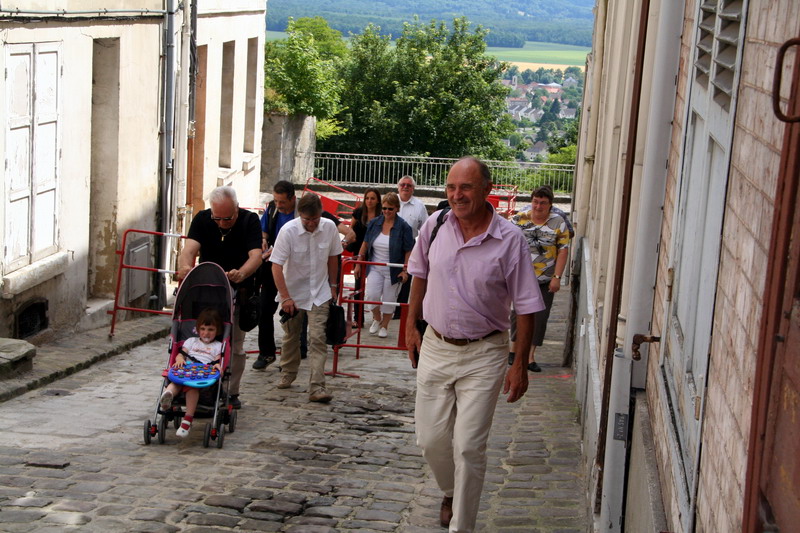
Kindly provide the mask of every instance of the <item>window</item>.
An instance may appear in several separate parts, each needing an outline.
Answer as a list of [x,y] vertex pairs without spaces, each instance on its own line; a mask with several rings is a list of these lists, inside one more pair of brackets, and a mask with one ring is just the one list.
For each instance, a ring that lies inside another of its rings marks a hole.
[[686,140],[683,150],[676,215],[672,227],[674,238],[670,255],[674,279],[661,360],[665,393],[671,410],[665,416],[675,424],[676,449],[680,450],[684,495],[688,502],[697,472],[696,456],[701,436],[701,408],[705,393],[708,363],[711,344],[721,238],[733,133],[736,87],[741,59],[740,43],[744,26],[742,1],[702,0],[699,6],[694,50],[695,54],[687,105]]
[[60,47],[58,43],[7,45],[6,64],[6,133],[4,249],[5,273],[10,272],[54,253],[57,248],[58,231],[57,222],[59,165],[60,161],[59,141],[60,133],[60,84],[61,80]]
[[260,108],[257,104],[256,98],[257,92],[257,75],[260,67],[258,63],[258,38],[249,38],[247,48],[247,71],[246,90],[245,113],[245,130],[243,152],[251,154],[255,152],[255,142],[256,134],[255,129],[256,115]]
[[222,60],[221,87],[219,146],[219,159],[218,166],[224,168],[231,168],[232,164],[233,115],[235,67],[235,40],[223,43]]
[[712,88],[711,96],[722,108],[729,109],[734,90],[734,84],[742,34],[743,0],[703,0],[700,7],[697,40],[696,44],[695,79],[707,89],[710,82]]

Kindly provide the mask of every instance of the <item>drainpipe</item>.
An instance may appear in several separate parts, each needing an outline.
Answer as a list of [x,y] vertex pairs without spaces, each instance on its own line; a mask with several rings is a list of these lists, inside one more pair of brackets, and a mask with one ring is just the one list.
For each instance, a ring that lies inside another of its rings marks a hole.
[[639,205],[634,242],[630,289],[631,298],[626,314],[628,320],[623,343],[627,356],[633,359],[632,387],[642,389],[646,386],[648,352],[644,348],[642,357],[637,357],[631,352],[635,334],[650,332],[656,279],[668,160],[679,66],[680,42],[683,25],[683,4],[674,6],[669,2],[662,1],[658,9],[658,24],[652,68],[653,74],[644,153]]
[[[183,233],[183,225],[186,209],[187,188],[191,165],[189,143],[191,132],[190,104],[191,92],[192,66],[190,58],[193,37],[192,30],[191,12],[193,5],[182,4],[180,51],[180,58],[177,79],[177,95],[175,151],[174,208],[171,214],[172,222],[171,227],[172,233]],[[174,264],[179,249],[180,239],[171,240],[169,264]]]
[[[167,9],[164,19],[164,74],[162,90],[163,99],[162,104],[161,186],[160,193],[159,231],[171,234],[171,224],[173,208],[172,196],[173,174],[173,148],[175,104],[175,40],[174,36],[175,16],[175,0],[166,0]],[[155,308],[162,308],[166,302],[166,287],[164,275],[156,273],[155,295],[151,298],[156,299]],[[157,242],[157,246],[159,261],[159,268],[169,271],[169,245],[161,240]]]
[[178,228],[182,233],[186,233],[187,229],[185,225],[186,218],[193,212],[194,170],[194,157],[196,130],[196,82],[198,69],[197,60],[197,46],[196,42],[197,28],[197,0],[192,0],[191,5],[190,64],[188,111],[187,154],[187,168],[185,201],[184,208],[182,225]]
[[30,16],[56,16],[71,17],[75,16],[125,18],[129,17],[138,18],[144,16],[157,16],[166,15],[168,11],[162,10],[136,9],[110,9],[80,10],[25,10],[16,8],[12,9],[4,9],[0,7],[0,14],[7,14],[13,17],[24,18]]
[[[641,6],[632,92],[621,202],[620,220],[612,290],[612,299],[609,311],[611,317],[606,345],[604,381],[596,460],[598,464],[598,479],[595,500],[595,508],[601,502],[601,531],[621,531],[622,513],[622,499],[621,494],[624,489],[624,478],[622,485],[604,488],[604,471],[625,471],[625,453],[621,457],[622,464],[616,464],[620,455],[616,449],[609,449],[609,459],[615,459],[613,463],[606,463],[607,448],[606,443],[610,429],[613,437],[618,431],[614,424],[620,420],[608,417],[612,390],[615,386],[611,379],[614,373],[617,327],[620,313],[622,289],[625,271],[625,261],[627,238],[630,215],[630,202],[635,159],[635,151],[638,134],[638,127],[644,59],[650,0],[643,0]],[[619,493],[618,508],[606,505],[607,495]],[[629,384],[630,374],[622,381]],[[629,386],[624,389],[625,394],[629,394]],[[627,436],[627,417],[625,417],[626,431]]]

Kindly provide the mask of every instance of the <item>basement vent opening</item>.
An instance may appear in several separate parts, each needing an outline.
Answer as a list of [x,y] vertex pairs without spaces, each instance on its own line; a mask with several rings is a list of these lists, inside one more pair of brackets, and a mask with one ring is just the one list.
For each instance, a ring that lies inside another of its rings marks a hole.
[[49,324],[48,313],[48,300],[38,299],[25,304],[16,314],[16,337],[20,339],[24,339],[35,335],[48,328]]

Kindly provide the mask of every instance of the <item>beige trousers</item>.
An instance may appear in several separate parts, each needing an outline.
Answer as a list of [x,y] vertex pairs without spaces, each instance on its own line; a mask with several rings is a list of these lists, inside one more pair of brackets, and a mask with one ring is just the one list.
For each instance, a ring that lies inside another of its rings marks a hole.
[[327,355],[327,346],[325,340],[325,327],[329,312],[330,300],[319,306],[313,306],[310,311],[300,310],[295,317],[282,324],[284,333],[282,342],[280,363],[281,371],[293,376],[297,374],[301,362],[300,341],[304,314],[308,314],[308,358],[311,373],[308,393],[312,394],[321,388],[325,388],[325,376],[324,372]]
[[453,496],[453,518],[450,525],[449,533],[465,533],[474,531],[487,463],[486,446],[499,394],[502,388],[507,366],[508,332],[499,333],[481,341],[462,346],[455,346],[437,338],[429,327],[424,337],[417,372],[417,391],[415,411],[417,442],[439,486],[446,496]]

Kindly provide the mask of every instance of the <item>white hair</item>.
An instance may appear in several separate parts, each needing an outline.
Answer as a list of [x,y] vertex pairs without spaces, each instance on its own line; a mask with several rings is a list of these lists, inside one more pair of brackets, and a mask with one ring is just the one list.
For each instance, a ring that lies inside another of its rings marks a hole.
[[218,204],[222,202],[227,199],[231,200],[235,206],[238,206],[238,202],[235,190],[229,186],[221,186],[212,190],[209,196],[209,203],[214,204]]
[[416,187],[416,183],[412,176],[408,175],[403,175],[398,181],[398,186],[401,180],[408,179],[411,181],[412,186]]

